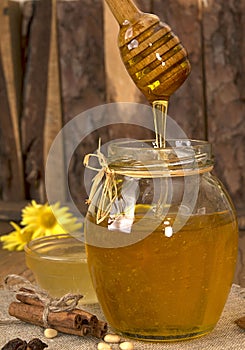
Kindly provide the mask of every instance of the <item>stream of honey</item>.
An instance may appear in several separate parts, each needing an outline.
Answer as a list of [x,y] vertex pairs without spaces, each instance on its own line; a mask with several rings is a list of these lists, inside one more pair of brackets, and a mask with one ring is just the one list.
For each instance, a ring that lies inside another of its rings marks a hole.
[[168,107],[168,101],[166,100],[157,100],[152,103],[153,111],[153,115],[155,134],[155,147],[158,148],[165,148],[166,132],[166,122]]

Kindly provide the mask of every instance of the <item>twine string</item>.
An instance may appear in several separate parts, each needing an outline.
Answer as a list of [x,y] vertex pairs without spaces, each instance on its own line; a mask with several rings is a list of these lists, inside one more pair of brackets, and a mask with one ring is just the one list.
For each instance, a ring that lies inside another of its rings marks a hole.
[[[101,182],[105,178],[102,190],[102,192],[97,204],[96,221],[97,224],[101,223],[107,217],[110,212],[112,204],[116,200],[117,196],[117,186],[115,178],[115,170],[110,168],[104,155],[100,150],[101,146],[101,140],[99,140],[99,146],[96,153],[90,154],[85,155],[84,160],[84,166],[88,168],[97,172],[97,173],[92,180],[92,185],[89,196],[88,200],[86,202],[87,204],[91,204]],[[93,157],[97,158],[100,166],[100,168],[95,168],[89,164],[90,160]]]
[[28,297],[34,300],[42,302],[44,308],[42,317],[44,325],[46,328],[49,326],[48,319],[49,313],[53,312],[72,311],[77,305],[80,299],[84,296],[80,294],[76,294],[68,293],[60,298],[52,298],[47,291],[42,289],[36,285],[33,284],[28,280],[21,276],[15,274],[11,274],[6,276],[4,280],[4,288],[7,290],[15,292],[15,293],[23,296]]

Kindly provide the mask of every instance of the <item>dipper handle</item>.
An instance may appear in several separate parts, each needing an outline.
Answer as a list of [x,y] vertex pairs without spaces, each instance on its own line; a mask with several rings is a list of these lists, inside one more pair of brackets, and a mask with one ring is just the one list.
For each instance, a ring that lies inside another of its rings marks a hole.
[[131,78],[147,99],[151,103],[157,100],[164,100],[168,101],[169,97],[180,87],[189,75],[191,68],[189,61],[187,57],[187,52],[180,42],[179,38],[174,34],[169,26],[161,21],[156,15],[142,12],[137,7],[131,0],[106,0],[113,14],[119,23],[120,27],[118,42],[122,60]]
[[133,22],[139,18],[142,13],[137,7],[131,0],[106,0],[107,3],[109,7],[115,18],[121,27],[125,22],[126,21],[133,21]]

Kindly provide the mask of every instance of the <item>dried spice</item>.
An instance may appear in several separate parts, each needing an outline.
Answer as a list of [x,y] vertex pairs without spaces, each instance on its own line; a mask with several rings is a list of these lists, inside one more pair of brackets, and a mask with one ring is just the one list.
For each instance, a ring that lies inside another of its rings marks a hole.
[[27,346],[27,350],[42,350],[47,347],[48,347],[48,345],[40,340],[39,338],[36,338],[32,339],[32,340],[28,342]]
[[27,342],[22,340],[23,339],[17,338],[15,338],[11,340],[3,346],[1,350],[22,350],[26,349],[27,345]]
[[5,277],[4,284],[7,290],[8,289],[16,292],[16,298],[19,302],[13,301],[9,306],[9,314],[25,322],[26,322],[47,328],[52,328],[60,332],[81,336],[91,335],[102,339],[107,332],[107,323],[99,319],[93,314],[85,310],[76,308],[77,305],[82,296],[79,294],[67,294],[60,298],[50,298],[47,291],[43,290],[32,284],[27,280],[21,276],[11,274]]
[[24,340],[23,344],[22,344],[16,349],[21,350],[26,350],[27,349],[27,345],[25,341]]
[[4,347],[0,350],[42,350],[47,347],[48,347],[48,345],[41,341],[39,338],[35,338],[28,342],[28,343],[25,341],[19,338],[14,338],[4,345]]

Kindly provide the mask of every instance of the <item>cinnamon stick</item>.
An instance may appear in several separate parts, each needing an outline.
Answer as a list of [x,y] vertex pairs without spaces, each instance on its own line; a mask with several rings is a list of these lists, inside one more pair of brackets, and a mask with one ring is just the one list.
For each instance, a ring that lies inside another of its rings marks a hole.
[[[106,334],[107,330],[107,322],[99,321],[96,316],[90,317],[92,315],[86,311],[78,309],[74,309],[73,311],[67,312],[49,312],[48,317],[48,322],[49,326],[59,331],[64,333],[77,335],[82,336],[90,334],[96,337],[101,338]],[[36,305],[29,304],[22,302],[12,302],[9,306],[9,314],[25,322],[31,323],[40,326],[45,327],[43,320],[43,313],[44,307]],[[91,322],[90,324],[89,319]]]
[[96,337],[99,338],[103,338],[106,333],[107,333],[108,327],[106,322],[99,320],[98,319],[98,323],[97,327],[92,329],[91,334]]
[[35,295],[33,291],[29,289],[25,288],[22,288],[21,287],[20,292],[26,292],[34,295],[32,296],[34,297],[25,296],[27,295],[17,293],[15,296],[17,300],[21,301],[22,302],[27,304],[39,306],[43,306],[43,303],[36,297],[35,299]]
[[64,328],[66,327],[59,326],[55,328],[57,331],[68,334],[80,336],[85,336],[90,334],[93,335],[91,329],[91,327],[87,325],[82,325],[82,328],[80,330],[70,329]]
[[73,313],[76,314],[77,320],[79,320],[79,323],[82,324],[90,324],[92,328],[93,327],[96,327],[98,324],[98,319],[95,315],[88,312],[84,310],[78,309],[77,308],[73,310]]
[[[95,327],[98,322],[98,320],[96,316],[87,311],[78,309],[74,309],[73,311],[67,312],[50,312],[49,314],[48,321],[50,324],[51,320],[56,323],[60,324],[60,320],[61,318],[65,319],[65,324],[63,324],[65,327],[70,328],[79,329],[81,325],[85,324],[89,324],[94,327]],[[40,307],[42,308],[41,315],[43,312],[43,304],[39,299],[35,299],[35,295],[33,293],[33,299],[32,297],[17,293],[15,297],[16,297],[16,299],[26,304]],[[26,291],[31,292],[28,290],[23,288],[22,291]]]
[[[9,314],[27,322],[33,323],[37,325],[44,326],[43,319],[43,312],[44,308],[41,306],[36,306],[23,303],[16,302],[12,302],[9,307]],[[55,327],[61,325],[66,328],[73,329],[77,329],[81,328],[81,323],[76,318],[77,315],[71,312],[49,312],[48,319],[48,323],[51,327]],[[81,318],[78,316],[79,320]]]

